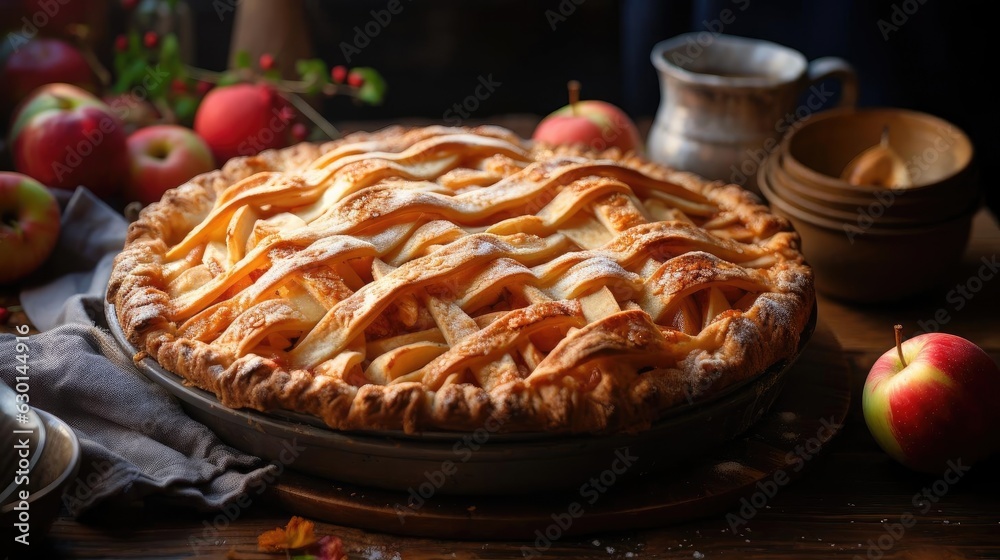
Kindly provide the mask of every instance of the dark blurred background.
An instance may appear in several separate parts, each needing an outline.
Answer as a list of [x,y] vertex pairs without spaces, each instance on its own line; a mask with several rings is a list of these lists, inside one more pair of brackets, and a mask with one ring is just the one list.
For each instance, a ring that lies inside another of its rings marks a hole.
[[[724,33],[771,40],[799,50],[809,59],[825,56],[842,56],[855,66],[860,76],[860,104],[899,106],[929,111],[972,130],[986,121],[995,125],[998,110],[981,78],[995,64],[987,54],[997,51],[973,3],[920,0],[845,0],[834,2],[799,0],[476,0],[399,0],[403,9],[348,63],[342,55],[341,42],[353,42],[355,30],[373,19],[370,11],[385,9],[389,0],[305,0],[314,53],[331,64],[373,66],[380,70],[390,85],[390,96],[383,107],[352,109],[359,117],[386,118],[401,116],[440,117],[446,106],[473,90],[478,76],[490,74],[504,86],[477,111],[478,116],[515,112],[546,113],[566,103],[565,81],[578,78],[583,84],[584,98],[599,98],[620,105],[635,118],[654,115],[660,97],[657,79],[648,57],[654,43],[687,31],[701,31],[727,7],[737,13],[734,22],[725,26]],[[218,17],[218,0],[187,0],[196,15],[197,58],[206,68],[224,68],[235,18],[230,12]],[[879,28],[879,19],[893,26],[894,5],[907,20],[895,30]]]
[[[482,75],[502,84],[475,112],[476,119],[511,113],[545,114],[566,104],[566,81],[573,78],[583,82],[582,96],[617,103],[637,120],[653,118],[659,102],[659,84],[648,55],[654,43],[684,32],[706,30],[726,7],[737,14],[723,33],[773,40],[801,51],[808,59],[838,55],[854,65],[859,75],[861,106],[893,106],[922,110],[947,119],[964,129],[975,141],[979,163],[992,161],[997,151],[998,106],[984,78],[995,66],[996,43],[988,32],[987,17],[972,3],[931,0],[846,0],[828,3],[811,0],[463,0],[399,0],[402,10],[348,62],[343,54],[343,42],[353,43],[358,29],[373,19],[372,10],[385,10],[388,0],[304,0],[313,52],[328,63],[377,67],[389,84],[389,95],[382,107],[360,107],[343,98],[331,99],[324,108],[330,120],[389,119],[408,116],[442,120],[447,109],[472,93]],[[220,69],[225,67],[235,16],[217,16],[218,0],[189,0],[197,26],[197,59],[204,67]],[[998,206],[997,194],[985,172],[985,190],[995,211]]]
[[[766,39],[798,49],[809,59],[838,55],[854,65],[859,75],[860,106],[894,106],[926,111],[955,123],[974,139],[986,193],[995,211],[1000,204],[987,167],[997,153],[998,107],[987,81],[995,65],[996,48],[985,3],[920,0],[608,0],[281,0],[185,0],[191,28],[191,62],[206,69],[223,70],[231,60],[235,25],[245,12],[267,2],[296,13],[295,34],[280,38],[279,24],[258,26],[245,43],[268,43],[279,52],[286,39],[331,65],[374,66],[390,84],[385,102],[377,107],[357,105],[344,96],[325,100],[321,110],[330,121],[390,120],[407,117],[446,121],[446,111],[473,93],[483,79],[500,85],[469,115],[478,121],[513,113],[544,115],[567,103],[566,82],[573,78],[582,82],[582,98],[602,99],[620,106],[637,121],[649,123],[659,105],[659,85],[649,57],[654,43],[687,31],[713,30],[712,24],[727,7],[736,13],[735,20],[721,28],[723,33]],[[94,0],[107,14],[105,36],[111,38],[124,30],[123,0]],[[398,8],[386,25],[368,25],[394,3]],[[113,50],[111,39],[104,42],[101,57],[110,62]],[[6,11],[22,0],[0,0],[0,8]]]

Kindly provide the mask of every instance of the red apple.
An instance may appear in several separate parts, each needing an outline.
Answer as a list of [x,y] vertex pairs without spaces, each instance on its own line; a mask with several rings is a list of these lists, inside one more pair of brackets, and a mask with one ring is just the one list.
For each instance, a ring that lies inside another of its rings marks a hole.
[[280,148],[289,145],[291,128],[294,123],[294,113],[289,104],[272,86],[265,84],[238,84],[212,89],[203,99],[195,115],[194,128],[209,146],[220,166],[230,158],[255,154],[266,149]]
[[533,140],[555,145],[584,144],[596,150],[602,150],[615,146],[624,152],[642,153],[643,148],[636,124],[619,108],[606,102],[594,100],[578,101],[579,84],[574,81],[569,83],[570,97],[570,104],[552,113],[543,119],[534,131]]
[[34,271],[48,258],[56,243],[60,229],[60,211],[56,200],[48,189],[30,177],[13,172],[0,172],[0,285],[8,284],[20,279]]
[[1000,389],[1000,369],[982,349],[964,338],[944,333],[926,333],[901,342],[901,326],[896,325],[897,347],[889,350],[876,361],[867,378],[864,388],[862,406],[867,425],[881,448],[899,462],[917,471],[941,474],[949,461],[958,461],[967,466],[1000,450],[1000,407],[996,402]]
[[[19,44],[6,60],[0,73],[0,81],[4,86],[0,91],[3,98],[3,107],[7,112],[37,88],[50,83],[69,83],[88,90],[96,91],[93,72],[84,57],[77,48],[59,39],[38,37]],[[10,40],[21,35],[10,35]]]
[[197,175],[215,169],[213,157],[207,145],[193,130],[181,126],[171,125],[157,125],[138,130],[127,138],[127,144],[130,160],[130,172],[125,190],[128,200],[137,200],[146,205],[158,201],[167,190],[182,184]]
[[86,91],[68,84],[49,84],[39,89],[24,101],[16,113],[10,133],[10,140],[16,169],[53,188],[74,189],[80,185],[87,187],[96,195],[103,198],[116,194],[128,172],[128,156],[126,148],[126,137],[122,124],[107,105]]

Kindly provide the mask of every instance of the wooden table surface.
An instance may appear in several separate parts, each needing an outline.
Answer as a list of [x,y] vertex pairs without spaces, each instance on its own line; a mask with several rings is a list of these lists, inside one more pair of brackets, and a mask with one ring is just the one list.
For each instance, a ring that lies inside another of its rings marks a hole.
[[[726,513],[740,515],[738,502],[729,512],[686,523],[649,530],[557,540],[542,557],[591,559],[626,558],[915,558],[1000,558],[1000,485],[997,481],[999,460],[975,466],[954,483],[944,483],[942,477],[915,474],[893,463],[877,446],[866,428],[860,408],[860,391],[870,366],[892,343],[892,324],[901,323],[908,334],[923,330],[942,309],[949,320],[942,329],[973,340],[1000,362],[1000,332],[996,316],[1000,310],[1000,277],[982,282],[983,288],[959,310],[947,294],[977,274],[983,259],[995,259],[1000,252],[1000,229],[992,215],[983,210],[975,219],[972,239],[962,266],[952,272],[949,284],[910,301],[890,306],[858,306],[819,298],[819,321],[835,333],[852,368],[854,397],[846,426],[799,480],[781,488],[748,522],[732,532]],[[287,522],[290,514],[264,502],[252,505],[219,532],[213,544],[192,548],[191,537],[199,535],[214,516],[160,505],[142,505],[99,511],[77,521],[64,515],[53,524],[44,558],[248,558],[285,558],[256,552],[256,535]],[[317,522],[317,533],[342,537],[351,559],[485,559],[522,558],[525,542],[467,542],[406,538]],[[911,514],[914,522],[904,529],[899,521]],[[926,490],[933,498],[920,497]]]

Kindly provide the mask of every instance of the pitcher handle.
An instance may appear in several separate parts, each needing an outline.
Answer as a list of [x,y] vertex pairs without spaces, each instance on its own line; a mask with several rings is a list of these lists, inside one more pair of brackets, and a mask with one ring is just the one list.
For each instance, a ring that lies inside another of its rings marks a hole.
[[858,89],[857,75],[852,65],[845,60],[838,57],[822,57],[809,62],[807,73],[809,84],[814,85],[819,83],[828,78],[833,78],[841,82],[841,94],[838,107],[854,107],[857,101]]

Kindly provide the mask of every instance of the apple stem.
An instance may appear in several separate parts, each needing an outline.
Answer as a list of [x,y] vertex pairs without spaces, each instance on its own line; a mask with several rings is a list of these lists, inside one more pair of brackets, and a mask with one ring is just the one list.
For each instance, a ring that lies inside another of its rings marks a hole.
[[581,85],[579,81],[575,80],[570,80],[567,84],[569,96],[569,102],[573,115],[577,116],[576,105],[578,103]]
[[898,356],[904,368],[908,365],[904,357],[902,350],[902,325],[898,324],[894,325],[895,339]]
[[72,109],[73,105],[71,99],[67,98],[60,95],[54,95],[58,108],[62,110],[67,110]]

